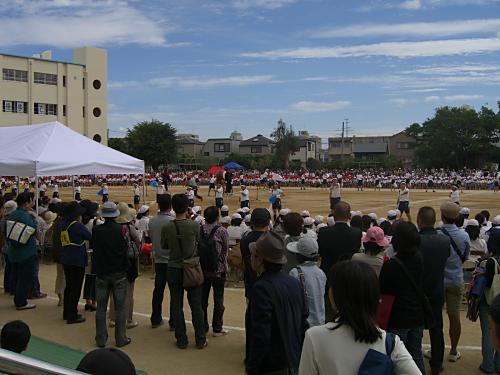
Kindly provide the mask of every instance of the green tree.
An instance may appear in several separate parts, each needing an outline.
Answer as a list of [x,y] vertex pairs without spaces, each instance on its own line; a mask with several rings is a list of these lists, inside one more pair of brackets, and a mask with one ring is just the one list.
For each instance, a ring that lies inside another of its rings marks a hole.
[[280,162],[280,167],[288,168],[290,155],[299,150],[299,137],[295,133],[292,127],[287,127],[286,123],[281,119],[277,122],[277,126],[271,134],[275,141],[276,142],[275,151],[277,157]]
[[309,170],[314,171],[322,169],[323,165],[324,164],[320,161],[314,158],[309,158],[306,163],[306,168]]
[[144,160],[146,165],[156,169],[161,165],[165,165],[174,162],[177,154],[176,131],[169,123],[164,123],[153,118],[151,121],[144,121],[139,123],[132,129],[127,131],[126,141],[128,152],[133,156]]
[[437,109],[434,117],[427,120],[422,125],[413,124],[406,129],[407,133],[417,139],[416,155],[418,164],[423,167],[442,167],[458,169],[465,167],[482,167],[496,153],[494,143],[498,142],[500,134],[500,114],[486,107],[482,107],[479,113],[469,107],[443,107]]
[[126,138],[109,138],[108,141],[108,147],[112,148],[121,152],[126,153],[128,152],[127,147],[127,142]]

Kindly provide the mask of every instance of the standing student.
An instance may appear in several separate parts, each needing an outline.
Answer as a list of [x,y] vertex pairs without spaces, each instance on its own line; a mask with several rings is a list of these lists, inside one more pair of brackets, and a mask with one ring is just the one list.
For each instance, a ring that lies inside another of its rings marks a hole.
[[185,194],[187,198],[189,207],[194,207],[194,203],[195,193],[193,190],[192,186],[188,186],[187,185]]
[[79,182],[77,181],[75,185],[75,201],[80,202],[81,200],[81,186]]
[[244,207],[250,208],[250,194],[248,189],[246,185],[242,184],[241,187],[240,195],[239,199],[240,203],[240,208],[246,208]]
[[208,196],[210,196],[211,189],[212,190],[216,191],[215,190],[216,179],[214,175],[211,175],[210,180],[209,178],[209,183]]
[[108,187],[106,183],[104,183],[103,182],[101,191],[102,193],[102,202],[103,204],[109,200],[109,191]]
[[160,196],[166,194],[166,189],[164,184],[162,183],[164,182],[159,182],[157,188],[157,196],[156,200],[158,204],[159,195]]
[[334,179],[334,180],[329,190],[330,190],[330,208],[332,215],[334,212],[336,204],[341,201],[341,185],[338,180],[339,179]]
[[360,173],[358,173],[356,177],[357,181],[357,191],[363,191],[364,183],[364,179],[362,174]]
[[59,199],[59,188],[57,183],[55,183],[54,185],[53,183],[52,189],[53,191],[52,198],[56,198]]
[[218,184],[216,189],[215,192],[215,206],[220,210],[224,204],[224,189],[222,185],[223,184]]
[[137,183],[134,183],[133,192],[133,198],[134,208],[137,210],[139,210],[140,206],[140,189]]
[[451,190],[452,190],[449,195],[451,201],[459,206],[460,206],[460,191],[459,191],[457,186],[455,185],[453,185]]
[[404,212],[406,214],[408,221],[412,222],[411,221],[410,210],[410,197],[409,199],[410,192],[405,182],[401,183],[400,188],[398,193],[398,197],[396,205],[397,205],[398,209],[401,213],[401,216]]
[[271,190],[270,191],[270,197],[269,199],[272,205],[273,215],[273,220],[276,221],[279,212],[282,208],[282,206],[281,197],[285,195],[280,187],[278,183],[275,182],[272,186]]

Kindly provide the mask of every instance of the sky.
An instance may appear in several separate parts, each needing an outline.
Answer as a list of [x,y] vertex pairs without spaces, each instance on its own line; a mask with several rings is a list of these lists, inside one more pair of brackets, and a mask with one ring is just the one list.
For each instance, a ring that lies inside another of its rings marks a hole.
[[27,56],[51,48],[54,59],[72,61],[72,48],[87,45],[106,48],[108,52],[108,123],[111,137],[120,137],[136,123],[154,118],[170,123],[181,133],[197,133],[202,140],[212,137],[226,137],[234,130],[241,132],[246,139],[260,133],[268,137],[280,118],[293,127],[325,138],[339,135],[342,122],[348,118],[351,135],[393,134],[416,122],[420,123],[433,116],[436,107],[469,104],[479,109],[483,104],[495,109],[500,96],[500,0],[146,0],[10,0],[0,7],[0,52]]

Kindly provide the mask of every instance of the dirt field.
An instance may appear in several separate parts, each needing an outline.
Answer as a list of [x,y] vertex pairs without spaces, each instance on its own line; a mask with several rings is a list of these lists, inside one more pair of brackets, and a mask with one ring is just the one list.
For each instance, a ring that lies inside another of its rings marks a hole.
[[[150,374],[188,375],[195,374],[241,374],[245,371],[243,367],[244,345],[244,321],[245,299],[242,289],[232,288],[226,289],[225,300],[226,309],[224,323],[230,331],[229,336],[218,338],[209,337],[208,349],[200,351],[195,349],[192,328],[188,325],[191,344],[187,350],[176,349],[174,335],[164,326],[157,329],[150,329],[149,318],[151,307],[151,299],[154,282],[150,272],[144,271],[136,282],[135,293],[135,311],[139,326],[129,332],[133,343],[124,349],[132,358],[138,368],[145,370]],[[0,294],[0,323],[14,319],[22,319],[28,322],[34,334],[52,341],[87,351],[94,349],[94,336],[95,332],[94,313],[83,312],[87,318],[87,323],[76,325],[65,325],[62,320],[62,308],[57,308],[54,296],[55,265],[41,265],[40,280],[44,291],[49,293],[49,299],[36,301],[38,306],[36,310],[18,312],[14,309],[11,297]],[[466,320],[463,313],[460,347],[463,358],[455,364],[445,362],[445,374],[461,375],[481,373],[477,370],[481,360],[480,343],[481,338],[479,322],[475,323]],[[388,210],[395,207],[396,194],[388,191],[376,192],[370,191],[360,192],[345,190],[342,198],[351,203],[353,210],[360,210],[366,213],[373,212],[384,216]],[[283,206],[299,211],[306,209],[313,215],[321,214],[326,216],[329,212],[327,191],[286,189],[283,199]],[[472,215],[485,207],[494,215],[500,213],[500,195],[490,192],[476,191],[462,193],[462,204],[470,208]],[[447,192],[428,193],[411,191],[411,206],[414,217],[419,207],[429,205],[437,208],[447,196]],[[110,187],[111,200],[132,202],[131,188]],[[267,193],[259,191],[260,201],[256,201],[256,191],[251,188],[252,207],[267,207]],[[83,190],[83,198],[98,200],[97,188],[87,188]],[[205,198],[201,204],[203,208],[213,203],[213,197],[206,198],[207,187],[203,187],[200,192]],[[225,199],[233,211],[237,206],[237,195]],[[164,304],[164,316],[168,315],[168,290]],[[62,197],[69,200],[71,191],[63,190]],[[114,344],[113,333],[110,329],[110,345]],[[151,189],[148,201],[154,200],[154,193]],[[186,319],[190,319],[189,309],[185,308]],[[173,192],[180,192],[182,188],[174,188]],[[445,334],[447,331],[447,323],[445,318]],[[425,343],[429,342],[426,334]]]

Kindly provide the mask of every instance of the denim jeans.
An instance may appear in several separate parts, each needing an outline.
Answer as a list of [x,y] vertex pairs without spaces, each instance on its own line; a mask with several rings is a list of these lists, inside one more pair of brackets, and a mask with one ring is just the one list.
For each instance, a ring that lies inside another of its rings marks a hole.
[[12,277],[12,265],[9,260],[7,254],[4,254],[5,267],[4,270],[4,281],[3,279],[4,285],[4,290],[5,292],[10,294],[14,294],[14,287]]
[[410,328],[406,329],[398,328],[390,328],[386,330],[397,335],[403,342],[410,355],[411,355],[417,366],[422,373],[424,375],[426,374],[423,360],[422,345],[423,327],[417,327],[415,328]]
[[36,257],[35,258],[35,269],[33,277],[33,282],[32,289],[29,294],[32,298],[41,294],[41,288],[39,280],[39,260],[38,256]]
[[443,362],[445,347],[443,328],[443,312],[444,298],[439,299],[439,298],[435,300],[430,299],[432,309],[435,323],[432,329],[429,330],[430,341],[431,347],[431,358],[429,362],[431,369],[434,373],[438,373],[443,365]]
[[[183,278],[183,269],[169,267],[167,271],[167,279],[171,294],[171,306],[173,318],[173,322],[175,327],[175,335],[178,345],[188,345],[188,338],[186,334],[186,327],[183,308],[184,297]],[[202,286],[187,288],[187,296],[192,315],[192,321],[195,332],[196,345],[201,345],[205,343],[206,339],[204,327],[204,320],[201,299]]]
[[127,342],[126,332],[125,301],[128,281],[125,273],[115,273],[106,275],[99,275],[96,279],[96,298],[97,302],[96,319],[96,335],[95,339],[97,344],[102,346],[106,344],[108,337],[106,315],[110,294],[112,294],[115,307],[115,339],[116,345],[121,345]]
[[[152,325],[158,324],[163,320],[162,313],[162,306],[166,284],[167,284],[167,275],[168,263],[155,263],[155,284],[153,292],[152,303],[152,313],[150,319]],[[173,326],[172,309],[172,305],[171,300],[169,304],[170,308],[169,326]]]
[[482,334],[482,355],[483,359],[481,364],[481,368],[486,371],[491,372],[500,372],[500,357],[496,351],[493,345],[489,327],[489,319],[488,314],[489,306],[486,302],[484,294],[480,301],[479,308],[479,315],[480,323]]
[[213,294],[214,304],[212,322],[212,328],[214,333],[221,332],[223,327],[223,316],[225,308],[224,305],[224,294],[225,278],[217,277],[206,277],[204,282],[202,286],[202,306],[204,313],[204,322],[205,332],[208,332],[209,328],[208,317],[208,310],[210,291],[213,287]]
[[70,321],[76,320],[78,316],[78,303],[80,299],[84,277],[85,269],[84,267],[73,266],[69,265],[64,265],[64,272],[65,276],[66,284],[64,292],[63,313],[63,319]]
[[13,283],[12,286],[14,294],[14,302],[16,307],[22,307],[28,304],[27,298],[32,289],[33,285],[33,281],[35,272],[36,255],[21,262],[11,262],[12,272],[12,279]]

